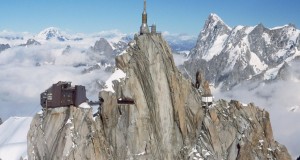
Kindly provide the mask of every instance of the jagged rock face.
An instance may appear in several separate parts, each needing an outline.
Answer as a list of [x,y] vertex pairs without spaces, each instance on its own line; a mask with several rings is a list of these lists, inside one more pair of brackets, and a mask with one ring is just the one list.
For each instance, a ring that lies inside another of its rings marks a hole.
[[127,47],[127,43],[121,41],[114,43],[116,42],[109,42],[104,38],[100,38],[100,40],[96,41],[93,47],[91,47],[91,51],[90,55],[92,60],[98,60],[105,61],[105,63],[109,64],[114,65],[115,61],[114,63],[115,56],[123,52]]
[[246,80],[253,80],[268,81],[276,79],[278,71],[283,65],[285,63],[290,63],[298,56],[300,56],[299,45],[300,30],[296,29],[295,26],[291,25],[269,29],[260,24],[254,27],[242,26],[237,26],[232,29],[225,24],[217,15],[211,14],[205,24],[198,38],[197,44],[191,51],[189,60],[185,62],[184,67],[188,72],[187,74],[194,75],[199,68],[205,72],[206,78],[209,82],[215,84],[216,87],[222,83],[221,89],[227,90]]
[[76,159],[80,160],[85,159],[110,159],[110,150],[109,146],[106,142],[97,126],[94,121],[92,115],[92,110],[75,107],[59,107],[61,108],[49,109],[42,114],[38,114],[34,117],[29,130],[28,135],[28,155],[30,160],[53,159]]
[[[104,99],[104,103],[100,115],[96,120],[103,128],[107,140],[112,146],[113,150],[114,159],[193,159],[197,158],[214,159],[264,159],[268,157],[280,159],[291,159],[285,147],[274,141],[268,113],[257,108],[251,105],[244,107],[238,102],[231,102],[219,101],[206,111],[202,106],[200,92],[192,86],[192,83],[184,78],[176,68],[169,48],[165,41],[158,35],[153,35],[147,34],[136,37],[135,41],[127,53],[121,55],[116,58],[116,66],[126,73],[126,78],[120,81],[114,81],[114,92],[101,91],[100,94]],[[134,100],[135,104],[117,104],[117,99],[129,98]]]
[[[119,81],[112,81],[113,89],[104,89],[99,94],[104,100],[99,113],[93,121],[91,110],[73,107],[50,109],[42,115],[35,115],[28,136],[28,153],[30,159],[98,159],[102,160],[111,159],[210,159],[284,159],[291,159],[285,147],[274,141],[268,112],[259,109],[252,104],[243,105],[236,101],[227,102],[223,100],[215,102],[209,107],[203,107],[201,100],[201,94],[190,81],[184,78],[176,67],[169,47],[160,34],[146,34],[135,37],[135,42],[131,42],[127,52],[116,57],[117,73],[123,73]],[[201,81],[202,87],[209,91],[208,83]],[[134,103],[121,103],[120,100],[132,99]]]
[[208,109],[207,114],[204,118],[197,142],[192,150],[189,154],[191,158],[218,159],[227,159],[231,160],[238,159],[244,160],[245,159],[292,159],[288,153],[286,148],[274,140],[268,111],[261,110],[252,104],[245,105],[235,101],[227,102],[223,100],[219,100]]
[[0,52],[1,52],[11,47],[10,46],[9,44],[8,44],[0,44]]
[[[115,93],[103,91],[100,95],[104,98],[104,102],[99,123],[102,123],[107,139],[114,149],[115,159],[175,159],[180,157],[180,151],[185,145],[189,145],[196,137],[196,127],[199,122],[196,118],[203,116],[203,111],[199,105],[201,101],[197,94],[196,90],[191,87],[191,82],[182,77],[175,66],[171,52],[169,47],[160,35],[146,35],[136,37],[136,45],[129,49],[128,53],[121,55],[116,58],[116,66],[125,72],[127,76],[126,80],[114,84]],[[134,99],[135,105],[117,105],[117,99],[126,97]],[[196,114],[195,119],[189,119],[186,117],[192,117]]]

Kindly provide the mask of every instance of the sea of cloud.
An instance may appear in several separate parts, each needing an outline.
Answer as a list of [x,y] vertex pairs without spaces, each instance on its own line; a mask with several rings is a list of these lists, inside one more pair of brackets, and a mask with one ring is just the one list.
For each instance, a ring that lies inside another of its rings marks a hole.
[[[39,46],[29,46],[25,47],[19,46],[15,46],[0,53],[0,117],[4,120],[12,116],[32,116],[41,109],[39,102],[40,93],[59,81],[70,81],[74,84],[86,85],[88,98],[91,100],[97,100],[98,90],[99,92],[98,82],[104,81],[109,77],[110,73],[106,72],[102,69],[92,71],[88,73],[82,74],[82,71],[86,68],[92,65],[97,64],[97,60],[93,59],[93,55],[89,52],[84,52],[85,49],[90,47],[93,43],[85,48],[80,45],[71,44],[71,50],[66,53],[63,52],[70,43],[46,43]],[[84,64],[89,66],[80,66],[80,64]]]

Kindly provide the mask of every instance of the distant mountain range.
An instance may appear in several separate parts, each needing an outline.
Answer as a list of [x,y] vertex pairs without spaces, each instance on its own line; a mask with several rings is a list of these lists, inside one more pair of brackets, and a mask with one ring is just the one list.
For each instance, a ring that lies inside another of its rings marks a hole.
[[279,79],[300,79],[300,77],[293,77],[293,75],[289,74],[289,69],[293,64],[293,62],[300,60],[300,30],[291,24],[273,28],[267,28],[260,24],[253,26],[242,26],[240,25],[232,28],[225,24],[222,19],[215,14],[210,14],[204,25],[203,29],[199,35],[196,46],[190,52],[188,61],[185,62],[183,71],[188,71],[184,74],[194,78],[196,71],[200,69],[205,73],[205,77],[216,87],[219,87],[223,90],[229,90],[233,87],[245,82],[254,81],[267,82]]
[[[72,42],[84,43],[92,45],[96,41],[101,39],[99,38],[103,38],[111,44],[113,49],[117,43],[122,42],[127,43],[133,39],[134,34],[129,34],[121,33],[119,30],[103,31],[93,34],[68,34],[58,28],[54,27],[50,27],[43,30],[37,34],[33,34],[25,32],[23,33],[19,33],[4,31],[0,32],[0,43],[1,47],[0,52],[4,50],[4,45],[8,44],[11,46],[24,44],[28,39],[36,41],[40,43],[61,42],[69,43]],[[166,39],[169,43],[174,52],[188,51],[195,46],[196,42],[196,37],[183,34],[171,34],[168,32],[164,32],[163,34]]]

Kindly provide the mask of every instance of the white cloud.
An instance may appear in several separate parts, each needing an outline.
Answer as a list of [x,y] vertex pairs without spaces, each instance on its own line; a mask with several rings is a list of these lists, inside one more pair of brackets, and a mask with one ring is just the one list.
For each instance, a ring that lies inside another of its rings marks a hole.
[[[97,100],[98,98],[97,81],[104,81],[109,77],[110,73],[105,72],[103,69],[93,71],[89,73],[83,74],[81,72],[86,66],[77,67],[73,67],[79,64],[95,65],[100,59],[93,59],[93,53],[85,52],[81,51],[87,49],[94,43],[89,44],[90,41],[80,42],[69,41],[71,42],[63,42],[59,43],[51,42],[46,43],[40,46],[19,47],[19,46],[8,49],[0,53],[0,117],[4,120],[11,116],[32,116],[41,109],[39,102],[40,93],[44,91],[54,83],[61,81],[71,81],[74,85],[77,84],[86,86],[88,98],[92,100]],[[68,44],[71,46],[70,52],[65,54],[62,53]],[[38,63],[41,66],[37,66]]]
[[182,65],[187,59],[185,54],[173,54],[174,61],[176,65],[177,66]]

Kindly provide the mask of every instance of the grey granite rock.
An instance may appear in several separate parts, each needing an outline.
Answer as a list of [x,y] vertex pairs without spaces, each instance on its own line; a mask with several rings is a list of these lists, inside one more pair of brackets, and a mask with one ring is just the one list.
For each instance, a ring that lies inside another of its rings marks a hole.
[[[260,109],[252,104],[245,105],[237,101],[228,102],[223,100],[215,101],[209,106],[203,107],[201,93],[191,81],[185,78],[179,71],[175,65],[170,48],[160,34],[145,34],[137,36],[125,53],[116,57],[116,64],[118,72],[122,71],[127,75],[119,80],[112,81],[114,90],[103,90],[98,94],[105,100],[98,115],[93,119],[91,109],[74,108],[59,108],[48,110],[44,114],[35,116],[28,134],[28,153],[30,159],[134,159],[210,159],[280,159],[287,160],[291,158],[285,147],[281,145],[274,140],[268,112]],[[201,88],[205,88],[209,93],[208,83],[202,83],[202,78],[197,78],[201,80]],[[124,99],[132,99],[133,103],[126,104],[117,101]]]

